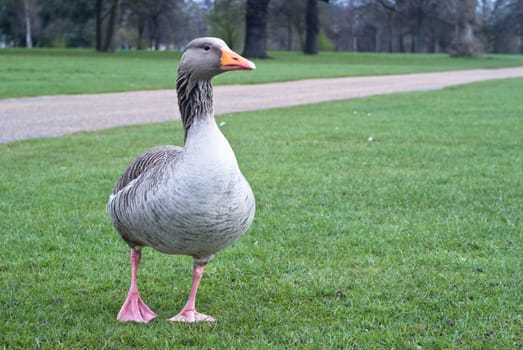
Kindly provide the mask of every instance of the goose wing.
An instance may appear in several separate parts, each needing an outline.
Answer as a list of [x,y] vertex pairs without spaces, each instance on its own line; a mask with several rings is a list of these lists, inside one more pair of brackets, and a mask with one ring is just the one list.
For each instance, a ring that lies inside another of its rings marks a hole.
[[113,196],[123,189],[133,181],[135,180],[145,172],[157,167],[161,167],[165,164],[175,162],[178,158],[183,149],[177,146],[159,146],[146,151],[135,159],[130,164],[125,170],[116,184],[113,192]]
[[124,240],[132,247],[143,246],[142,241],[130,233],[128,224],[124,223],[128,217],[138,189],[143,195],[154,188],[154,175],[162,173],[162,169],[173,164],[179,160],[182,152],[183,148],[175,146],[160,146],[151,149],[138,156],[125,170],[116,184],[112,194],[109,199],[108,208],[113,224]]

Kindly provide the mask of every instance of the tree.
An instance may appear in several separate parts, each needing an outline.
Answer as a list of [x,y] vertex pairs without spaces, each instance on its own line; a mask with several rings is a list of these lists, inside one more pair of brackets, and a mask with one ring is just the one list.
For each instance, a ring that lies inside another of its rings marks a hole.
[[95,17],[96,24],[95,22],[96,29],[95,38],[96,42],[95,49],[98,51],[102,51],[102,16],[103,0],[96,0],[95,15],[96,19]]
[[387,46],[388,52],[393,53],[393,34],[394,22],[393,24],[394,15],[397,10],[397,1],[393,0],[376,0],[386,11],[387,17],[387,30],[388,34],[387,39]]
[[179,12],[180,18],[177,22],[178,23],[177,34],[177,40],[179,48],[184,45],[194,38],[205,35],[209,29],[209,25],[207,15],[212,7],[212,0],[207,0],[203,1],[199,0],[186,0],[181,3],[181,8]]
[[42,24],[42,33],[44,46],[83,47],[94,47],[95,34],[94,21],[95,15],[95,2],[91,0],[78,0],[74,1],[60,0],[38,0],[39,9],[38,14]]
[[[304,54],[317,54],[318,50],[318,36],[320,31],[319,18],[318,4],[318,0],[307,0],[306,17],[306,35],[304,49]],[[320,0],[328,4],[329,0]]]
[[454,38],[450,48],[450,54],[453,56],[477,56],[480,52],[480,46],[474,35],[474,27],[477,22],[476,12],[477,2],[476,0],[458,0],[454,7],[455,13],[455,23]]
[[317,45],[319,30],[318,0],[307,0],[306,15],[305,13],[306,21],[306,37],[305,41],[304,50],[303,50],[305,54],[317,54]]
[[334,43],[336,51],[357,51],[358,41],[357,29],[360,18],[361,9],[360,8],[360,2],[357,0],[351,0],[342,3],[332,2],[329,8],[329,21],[324,23],[325,32]]
[[267,19],[269,0],[247,0],[246,6],[246,26],[245,43],[243,52],[243,56],[251,58],[267,58],[266,48],[267,32]]
[[482,0],[481,5],[481,21],[480,21],[482,32],[486,39],[486,47],[489,51],[497,53],[519,53],[523,54],[523,0]]
[[115,28],[116,18],[118,14],[119,0],[112,0],[109,12],[109,16],[106,27],[103,43],[101,50],[107,52],[112,50],[112,43],[114,30]]
[[136,27],[136,31],[137,35],[136,44],[137,49],[139,50],[143,49],[143,40],[148,14],[148,7],[146,3],[142,0],[124,0],[123,5],[122,3],[123,8],[129,12],[131,18],[134,20],[132,24]]
[[215,0],[213,8],[211,12],[207,17],[210,27],[210,33],[214,36],[220,37],[233,49],[240,45],[240,41],[243,29],[241,26],[244,22],[238,20],[244,12],[243,1],[239,0]]
[[180,0],[124,0],[122,4],[123,11],[129,16],[129,26],[136,26],[137,34],[137,45],[138,49],[143,49],[143,39],[147,34],[149,41],[148,47],[158,50],[163,43],[172,41],[172,34],[176,31],[172,29],[178,21],[174,17]]
[[24,15],[25,19],[26,35],[26,47],[31,49],[33,45],[32,41],[31,20],[30,7],[29,0],[24,0]]
[[437,11],[439,6],[447,0],[442,1],[440,0],[398,0],[398,5],[402,14],[403,19],[407,21],[410,27],[410,31],[413,36],[413,40],[411,40],[411,52],[425,52],[430,51],[427,44],[430,40],[430,33],[429,29],[431,25],[429,19],[437,17]]
[[269,28],[271,29],[268,33],[268,41],[274,49],[292,51],[295,47],[296,38],[297,39],[300,51],[303,49],[305,28],[305,19],[304,15],[306,7],[306,1],[300,0],[272,0],[269,7]]
[[0,43],[3,45],[11,43],[17,46],[24,46],[28,48],[33,47],[36,41],[35,38],[35,33],[40,31],[40,19],[38,16],[38,3],[34,0],[5,0],[0,2]]
[[267,57],[266,49],[299,49],[315,54],[320,48],[324,32],[339,51],[346,50],[401,52],[449,52],[455,55],[476,55],[484,48],[487,52],[504,53],[523,53],[523,0],[333,0],[323,9],[320,0],[92,0],[0,0],[0,46],[25,46],[94,47],[98,50],[112,50],[123,43],[140,48],[180,48],[192,38],[210,34],[220,36],[233,47],[239,47],[244,33],[244,55],[251,57]]
[[515,32],[519,37],[519,41],[520,45],[519,50],[519,54],[523,54],[523,0],[512,0],[510,5],[511,9],[512,18]]

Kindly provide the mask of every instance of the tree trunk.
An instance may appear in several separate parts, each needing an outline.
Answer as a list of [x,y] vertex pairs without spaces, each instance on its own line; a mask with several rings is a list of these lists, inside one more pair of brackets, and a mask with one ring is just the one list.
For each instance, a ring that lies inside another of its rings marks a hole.
[[268,5],[270,0],[247,0],[246,15],[246,29],[244,49],[242,55],[251,58],[267,58],[266,47],[266,43],[267,33],[266,29],[267,25]]
[[406,52],[405,51],[404,35],[400,28],[400,31],[398,41],[399,51],[402,53]]
[[30,16],[29,5],[28,1],[30,0],[25,0],[24,3],[24,10],[26,30],[26,47],[28,48],[32,48],[32,44],[31,25],[31,21]]
[[421,7],[417,9],[416,14],[416,45],[415,52],[423,52],[424,50],[424,18],[425,16],[423,12],[423,9]]
[[113,35],[116,19],[118,12],[118,10],[119,0],[113,0],[112,3],[109,16],[108,22],[107,24],[105,38],[102,50],[106,52],[110,51],[111,49]]
[[157,51],[159,50],[158,29],[158,16],[156,15],[152,15],[149,19],[148,23],[149,39],[149,48],[154,49],[152,50]]
[[387,15],[388,26],[387,31],[388,29],[387,48],[388,52],[391,53],[393,52],[393,12],[391,11],[389,11]]
[[292,23],[289,21],[287,24],[287,51],[292,51],[292,42],[293,44],[292,35],[293,34],[292,27]]
[[383,7],[386,11],[387,15],[387,29],[388,33],[387,42],[387,49],[389,53],[392,53],[393,49],[393,27],[394,29],[393,21],[394,13],[396,9],[397,4],[393,2],[389,2],[384,0],[378,0],[378,3],[383,6]]
[[474,38],[472,24],[469,22],[465,22],[462,26],[458,26],[458,39],[459,45],[458,52],[460,52],[460,55],[469,56],[473,56],[475,51],[474,46]]
[[103,0],[96,0],[96,10],[95,8],[96,16],[96,35],[95,33],[96,39],[96,50],[101,52],[102,48],[102,10]]
[[306,17],[306,34],[304,50],[304,54],[317,54],[318,50],[319,19],[318,10],[318,0],[307,0]]
[[458,2],[456,9],[456,20],[454,38],[450,48],[450,54],[453,56],[458,56],[462,57],[479,55],[480,51],[480,46],[474,35],[474,29],[473,27],[476,22],[476,10],[477,0],[463,0]]
[[138,20],[138,27],[137,29],[138,33],[137,44],[137,48],[138,50],[142,50],[143,48],[143,35],[145,28],[145,21],[141,16]]

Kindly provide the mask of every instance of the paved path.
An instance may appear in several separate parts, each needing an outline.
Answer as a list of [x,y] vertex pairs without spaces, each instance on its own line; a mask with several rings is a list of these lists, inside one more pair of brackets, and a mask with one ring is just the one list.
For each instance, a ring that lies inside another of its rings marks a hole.
[[[159,122],[179,118],[175,90],[158,90],[90,95],[50,96],[0,100],[0,143],[30,138],[56,136],[82,131],[104,129],[118,126]],[[232,85],[215,87],[215,113],[220,114],[290,106],[400,92],[440,89],[449,86],[486,80],[516,77],[523,77],[523,67],[516,68],[476,70],[369,77],[360,77],[304,80],[289,82],[254,85]]]

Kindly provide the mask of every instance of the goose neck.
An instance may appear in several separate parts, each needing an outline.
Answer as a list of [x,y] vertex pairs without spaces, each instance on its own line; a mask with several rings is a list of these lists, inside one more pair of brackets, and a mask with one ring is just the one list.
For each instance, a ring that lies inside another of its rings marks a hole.
[[187,140],[188,131],[193,125],[196,120],[213,118],[213,90],[211,82],[208,80],[199,80],[193,79],[189,73],[179,72],[176,84],[178,103],[185,132],[185,140]]

